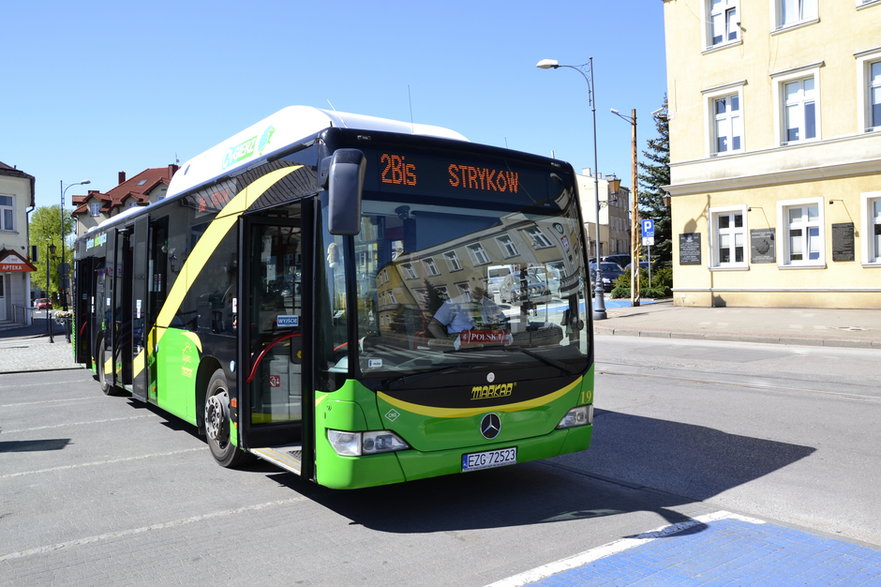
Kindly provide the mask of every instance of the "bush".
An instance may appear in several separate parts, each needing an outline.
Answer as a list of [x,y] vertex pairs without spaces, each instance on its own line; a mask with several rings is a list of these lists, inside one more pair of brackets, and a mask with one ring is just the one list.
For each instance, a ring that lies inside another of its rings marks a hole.
[[[673,275],[671,267],[656,267],[652,269],[652,281],[649,283],[648,269],[640,269],[640,297],[649,298],[666,298],[672,296]],[[626,270],[616,281],[611,292],[611,298],[630,298],[630,271]]]

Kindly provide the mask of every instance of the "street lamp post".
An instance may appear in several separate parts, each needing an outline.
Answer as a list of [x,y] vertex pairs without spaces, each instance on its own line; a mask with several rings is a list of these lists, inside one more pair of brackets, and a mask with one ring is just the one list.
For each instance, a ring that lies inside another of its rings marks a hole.
[[56,253],[56,246],[53,244],[48,244],[46,257],[47,273],[47,283],[46,292],[47,296],[46,315],[47,326],[49,333],[49,339],[50,343],[54,343],[53,329],[50,317],[51,296],[50,293],[50,278],[51,274],[50,270],[51,262],[51,257]]
[[596,106],[594,84],[593,58],[591,57],[587,63],[575,66],[559,64],[557,60],[549,59],[543,59],[535,65],[541,69],[549,69],[568,68],[576,71],[587,81],[588,91],[588,100],[592,110],[593,132],[594,167],[595,204],[596,222],[596,271],[594,289],[594,320],[607,319],[602,279],[602,252],[600,228],[600,206],[598,180],[598,169],[596,119]]
[[640,242],[641,230],[638,209],[637,136],[637,120],[636,109],[632,109],[630,116],[623,115],[617,109],[611,109],[611,113],[631,124],[632,130],[632,189],[631,212],[631,302],[633,306],[640,306]]
[[65,196],[67,189],[74,186],[91,184],[89,179],[70,184],[65,187],[62,180],[60,180],[61,198],[61,205],[60,214],[61,224],[60,228],[61,238],[61,261],[59,265],[60,281],[60,285],[59,290],[62,297],[62,309],[66,312],[68,308],[67,303],[67,290],[65,281],[68,276],[66,271],[61,274],[61,269],[65,267],[65,229],[64,214]]

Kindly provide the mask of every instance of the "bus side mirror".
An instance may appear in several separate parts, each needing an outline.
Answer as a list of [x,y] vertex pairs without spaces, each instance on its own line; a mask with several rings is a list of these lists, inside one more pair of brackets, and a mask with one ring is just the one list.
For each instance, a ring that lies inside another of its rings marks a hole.
[[339,149],[333,153],[329,167],[328,189],[329,195],[329,209],[328,228],[330,233],[334,235],[357,235],[360,231],[361,201],[366,171],[366,159],[363,153],[356,149]]

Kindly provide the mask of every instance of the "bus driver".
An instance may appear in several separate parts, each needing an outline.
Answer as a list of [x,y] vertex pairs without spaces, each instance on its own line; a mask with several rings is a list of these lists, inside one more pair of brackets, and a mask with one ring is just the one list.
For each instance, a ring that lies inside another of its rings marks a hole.
[[478,283],[472,286],[470,290],[445,301],[428,324],[428,330],[435,338],[445,338],[449,335],[472,329],[487,329],[500,326],[505,323],[506,318],[495,302],[486,295],[486,279],[481,279]]

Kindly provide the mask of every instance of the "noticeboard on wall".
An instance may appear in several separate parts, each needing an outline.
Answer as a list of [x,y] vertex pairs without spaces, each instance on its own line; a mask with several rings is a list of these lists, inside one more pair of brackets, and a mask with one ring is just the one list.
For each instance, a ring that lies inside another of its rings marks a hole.
[[701,265],[701,233],[679,233],[679,265]]
[[764,228],[760,229],[750,229],[751,250],[750,263],[774,263],[776,259],[775,232],[775,228]]
[[832,257],[833,261],[855,261],[854,232],[854,223],[849,223],[836,223],[832,224]]

